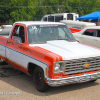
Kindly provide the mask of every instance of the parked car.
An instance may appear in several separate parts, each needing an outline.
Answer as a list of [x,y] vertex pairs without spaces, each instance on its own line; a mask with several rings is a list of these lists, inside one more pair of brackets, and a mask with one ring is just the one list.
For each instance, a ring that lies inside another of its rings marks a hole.
[[73,34],[73,35],[76,39],[78,41],[81,43],[86,44],[100,48],[100,26],[95,26],[93,27],[88,27],[79,32]]

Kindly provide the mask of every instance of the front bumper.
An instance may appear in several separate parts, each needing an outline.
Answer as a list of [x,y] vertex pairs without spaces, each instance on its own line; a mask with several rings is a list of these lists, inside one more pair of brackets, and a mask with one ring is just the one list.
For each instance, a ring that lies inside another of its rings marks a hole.
[[95,80],[99,78],[100,78],[100,72],[95,72],[97,73],[93,73],[81,75],[68,77],[63,78],[53,79],[47,78],[47,83],[48,85],[53,87],[65,85],[77,83],[81,83],[90,81]]

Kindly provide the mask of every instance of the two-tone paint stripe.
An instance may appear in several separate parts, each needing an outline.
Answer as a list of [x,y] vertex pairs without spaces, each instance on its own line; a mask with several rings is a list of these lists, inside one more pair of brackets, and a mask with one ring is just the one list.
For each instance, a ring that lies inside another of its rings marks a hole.
[[[47,64],[33,57],[21,52],[11,48],[7,47],[9,49],[21,54],[26,56],[30,58],[38,61],[42,63],[47,65]],[[8,57],[7,59],[9,59]]]
[[[7,46],[1,45],[1,46],[4,46],[6,49],[9,49],[17,53],[21,54],[22,56],[26,56],[28,59],[31,59],[31,61],[34,60],[34,62],[38,62],[38,63],[34,63],[35,64],[37,65],[37,64],[40,64],[40,67],[42,67],[41,64],[42,63],[42,65],[44,65],[47,66],[47,69],[48,69],[48,64],[44,62],[41,61],[33,57],[16,50],[5,46]],[[8,64],[9,62],[14,63],[18,65],[18,67],[20,66],[20,67],[23,67],[24,69],[27,70],[27,74],[29,75],[29,73],[28,73],[28,62],[27,65],[26,65],[27,67],[25,68],[26,67],[18,63],[17,61],[14,61],[9,58],[8,59],[6,55],[5,56],[0,55],[1,56],[1,58],[3,57],[4,58],[6,59],[7,58]],[[49,75],[47,74],[46,78]],[[6,54],[6,51],[4,51],[5,53]],[[33,62],[30,62],[33,63]],[[45,68],[42,68],[45,69]],[[21,68],[21,69],[23,69]],[[29,61],[28,61],[29,62]],[[25,72],[26,73],[26,72]]]
[[50,51],[38,46],[36,46],[33,48],[41,52],[53,57],[55,60],[56,61],[61,61],[62,60],[62,56],[59,55]]

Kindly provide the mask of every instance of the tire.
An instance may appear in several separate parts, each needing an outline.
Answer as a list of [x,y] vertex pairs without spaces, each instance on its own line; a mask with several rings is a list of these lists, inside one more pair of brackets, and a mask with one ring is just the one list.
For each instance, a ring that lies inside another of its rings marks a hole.
[[48,87],[48,86],[45,82],[44,73],[43,69],[37,66],[36,67],[33,74],[33,78],[35,85],[36,89],[41,92],[43,92],[47,91]]

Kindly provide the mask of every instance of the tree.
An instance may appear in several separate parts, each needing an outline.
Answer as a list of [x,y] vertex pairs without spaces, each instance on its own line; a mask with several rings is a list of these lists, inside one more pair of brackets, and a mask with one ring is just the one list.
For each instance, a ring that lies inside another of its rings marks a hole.
[[10,14],[12,18],[13,21],[26,21],[27,20],[28,21],[33,19],[33,15],[35,15],[35,8],[34,4],[35,0],[11,0],[11,3],[10,4],[13,9],[13,10]]
[[12,20],[13,22],[17,21],[28,20],[41,20],[42,17],[47,14],[62,13],[66,13],[64,12],[71,13],[77,13],[81,16],[87,14],[88,14],[94,11],[99,11],[100,9],[99,3],[100,5],[100,0],[3,0],[1,1],[0,2],[0,19],[3,21],[7,21]]
[[0,2],[0,22],[10,21],[9,20],[11,16],[10,17],[10,13],[11,9],[8,7],[6,6],[9,5],[10,1],[11,0],[3,0],[1,1]]

